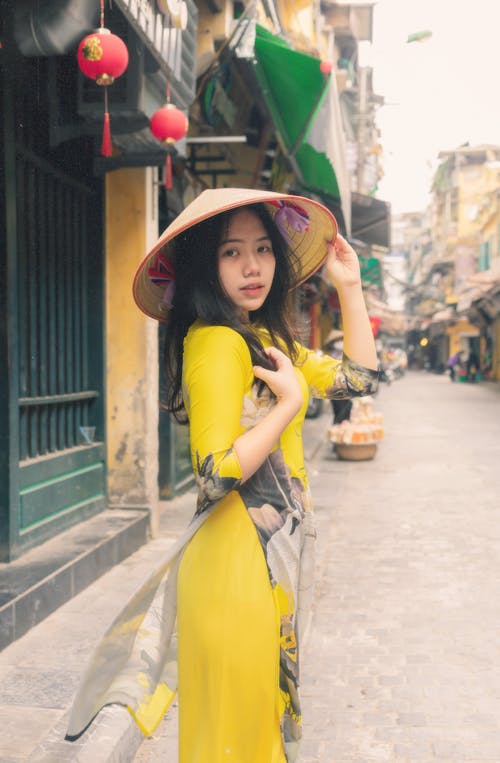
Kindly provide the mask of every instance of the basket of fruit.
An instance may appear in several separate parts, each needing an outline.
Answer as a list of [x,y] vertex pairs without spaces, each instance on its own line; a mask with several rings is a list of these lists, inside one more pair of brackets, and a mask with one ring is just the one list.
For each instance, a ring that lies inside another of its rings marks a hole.
[[350,419],[330,427],[328,431],[328,438],[332,444],[335,453],[339,459],[357,461],[373,459],[376,455],[378,442],[382,440],[384,436],[383,415],[373,409],[372,398],[367,397],[354,399]]
[[353,461],[370,460],[375,457],[377,450],[377,444],[374,442],[370,443],[334,443],[334,450],[337,456],[341,460],[348,460]]

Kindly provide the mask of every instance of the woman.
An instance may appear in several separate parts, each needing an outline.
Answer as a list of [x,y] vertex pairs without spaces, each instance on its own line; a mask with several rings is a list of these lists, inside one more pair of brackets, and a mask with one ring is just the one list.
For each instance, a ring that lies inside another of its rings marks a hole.
[[[377,381],[377,356],[362,293],[357,256],[337,231],[335,220],[324,206],[305,198],[244,189],[205,191],[171,224],[139,268],[134,284],[134,296],[140,308],[151,317],[168,320],[165,358],[168,384],[167,408],[178,417],[189,419],[192,460],[199,491],[196,514],[183,538],[111,628],[97,652],[74,705],[69,734],[79,733],[104,703],[125,703],[145,732],[150,734],[165,712],[176,688],[175,666],[178,662],[179,724],[179,760],[183,763],[217,763],[230,760],[240,763],[289,763],[297,758],[301,727],[298,653],[300,616],[308,607],[311,539],[314,531],[300,436],[310,390],[319,398],[371,394]],[[343,313],[345,356],[339,360],[309,352],[297,342],[287,305],[290,290],[323,265],[337,289]]]

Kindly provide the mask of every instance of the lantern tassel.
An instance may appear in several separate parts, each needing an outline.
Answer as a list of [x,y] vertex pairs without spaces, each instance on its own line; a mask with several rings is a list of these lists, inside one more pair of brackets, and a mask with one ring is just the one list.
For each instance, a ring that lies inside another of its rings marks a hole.
[[170,153],[167,153],[165,165],[165,180],[164,184],[166,189],[168,190],[172,189],[172,166],[171,157]]
[[107,94],[107,90],[105,87],[105,108],[103,128],[102,136],[101,155],[109,158],[112,154],[112,143],[111,139],[110,118],[108,110]]
[[112,155],[112,147],[110,125],[110,121],[109,114],[107,111],[104,116],[104,120],[102,137],[101,152],[102,156],[108,157]]

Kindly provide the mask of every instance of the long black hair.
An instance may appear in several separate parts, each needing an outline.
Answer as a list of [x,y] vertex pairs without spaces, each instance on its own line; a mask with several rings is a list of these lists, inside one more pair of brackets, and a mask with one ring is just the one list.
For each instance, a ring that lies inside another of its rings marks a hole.
[[[164,355],[166,378],[166,392],[165,407],[179,421],[186,421],[182,395],[182,366],[183,342],[189,328],[196,319],[200,319],[208,324],[229,326],[241,334],[249,348],[252,363],[269,368],[273,368],[251,324],[267,329],[274,344],[284,347],[291,358],[296,359],[295,334],[289,292],[294,283],[298,267],[293,255],[273,221],[271,214],[262,203],[241,207],[215,215],[193,226],[175,238],[172,243],[172,258],[175,269],[175,291],[165,334]],[[232,217],[243,208],[253,211],[262,223],[271,240],[275,261],[275,270],[271,289],[263,305],[249,314],[250,324],[243,322],[239,310],[228,297],[219,280],[217,251],[221,241],[226,234]]]

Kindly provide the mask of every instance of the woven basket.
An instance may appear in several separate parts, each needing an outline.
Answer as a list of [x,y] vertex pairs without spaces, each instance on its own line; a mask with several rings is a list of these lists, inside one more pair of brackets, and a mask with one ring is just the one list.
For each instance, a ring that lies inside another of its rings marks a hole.
[[335,453],[340,460],[349,460],[353,461],[370,460],[375,457],[377,449],[377,443],[362,443],[356,444],[348,443],[335,443],[334,446]]

